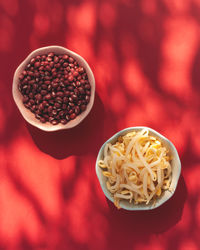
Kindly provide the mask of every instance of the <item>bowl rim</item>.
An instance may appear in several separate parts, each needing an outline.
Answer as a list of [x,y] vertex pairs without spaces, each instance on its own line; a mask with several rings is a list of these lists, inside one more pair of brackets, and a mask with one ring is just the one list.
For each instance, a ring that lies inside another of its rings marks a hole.
[[[25,120],[30,124],[37,128],[47,132],[51,132],[60,130],[69,129],[74,127],[81,123],[88,115],[90,112],[93,106],[95,97],[95,80],[94,75],[89,65],[85,59],[80,55],[73,51],[66,48],[62,46],[52,45],[48,46],[46,46],[38,48],[29,53],[16,69],[14,73],[12,87],[12,95],[15,103],[18,109]],[[18,97],[20,93],[17,86],[18,84],[18,77],[19,75],[23,70],[25,66],[30,60],[32,57],[45,53],[49,53],[50,51],[48,52],[43,52],[47,50],[51,50],[53,53],[55,49],[56,50],[59,50],[61,54],[63,50],[63,53],[67,53],[71,56],[75,58],[75,60],[76,60],[80,61],[82,65],[85,69],[87,73],[91,80],[90,82],[91,88],[91,92],[90,101],[87,105],[87,109],[83,112],[78,116],[76,116],[80,118],[75,122],[76,119],[70,121],[66,124],[65,125],[59,124],[59,126],[55,125],[48,124],[48,126],[45,126],[46,123],[38,123],[33,119],[29,119],[26,114],[25,108],[22,104]],[[80,116],[82,113],[84,115]]]
[[128,201],[123,202],[125,203],[120,204],[120,208],[122,208],[126,210],[133,211],[152,210],[157,208],[164,204],[167,201],[173,196],[177,187],[178,183],[181,173],[181,163],[177,150],[172,142],[164,136],[155,130],[151,128],[144,126],[137,126],[133,127],[128,127],[119,131],[112,136],[104,142],[99,151],[97,157],[95,167],[96,174],[102,190],[105,196],[113,203],[114,201],[113,197],[112,197],[110,192],[107,190],[109,192],[105,192],[103,183],[101,171],[99,171],[98,161],[100,160],[103,150],[106,144],[117,139],[120,135],[136,130],[148,129],[150,133],[154,134],[155,136],[168,143],[169,147],[173,149],[176,160],[177,158],[178,166],[178,172],[173,190],[169,192],[170,191],[166,190],[171,194],[165,199],[161,200],[159,204],[157,203],[154,205],[149,204],[145,206],[146,205],[141,206],[141,208],[139,204],[136,208],[133,203],[131,203],[131,207],[123,205]]

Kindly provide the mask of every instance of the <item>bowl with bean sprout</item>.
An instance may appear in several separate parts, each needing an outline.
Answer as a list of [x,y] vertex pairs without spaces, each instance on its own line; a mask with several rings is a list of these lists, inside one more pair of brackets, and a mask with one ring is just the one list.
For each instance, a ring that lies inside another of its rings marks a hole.
[[159,207],[172,197],[176,189],[181,171],[181,162],[177,150],[171,141],[153,129],[146,127],[130,127],[120,131],[114,135],[103,144],[98,154],[96,162],[96,173],[102,190],[107,198],[114,203],[117,208],[122,208],[128,210],[150,210]]

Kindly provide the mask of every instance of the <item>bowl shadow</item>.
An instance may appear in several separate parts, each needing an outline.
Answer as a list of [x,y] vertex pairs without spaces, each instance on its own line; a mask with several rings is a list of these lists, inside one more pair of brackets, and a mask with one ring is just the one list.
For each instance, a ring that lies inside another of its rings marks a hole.
[[187,194],[187,190],[185,182],[183,176],[181,175],[178,183],[177,188],[173,196],[165,203],[159,207],[152,210],[144,211],[128,211],[123,209],[117,210],[113,203],[107,199],[109,209],[109,213],[108,217],[109,217],[110,228],[116,227],[124,229],[122,230],[122,234],[127,235],[127,241],[128,239],[128,235],[133,233],[133,231],[135,235],[145,234],[147,235],[155,233],[160,233],[164,232],[169,229],[173,226],[178,223],[182,216],[184,204],[186,200]]
[[33,140],[37,147],[43,152],[57,159],[63,159],[68,157],[72,155],[83,155],[89,153],[96,153],[99,147],[99,143],[101,140],[103,131],[103,127],[102,123],[104,115],[104,106],[102,102],[97,93],[96,94],[93,107],[89,114],[80,124],[73,128],[69,129],[52,132],[43,131],[33,126],[26,122],[27,129],[28,129]]

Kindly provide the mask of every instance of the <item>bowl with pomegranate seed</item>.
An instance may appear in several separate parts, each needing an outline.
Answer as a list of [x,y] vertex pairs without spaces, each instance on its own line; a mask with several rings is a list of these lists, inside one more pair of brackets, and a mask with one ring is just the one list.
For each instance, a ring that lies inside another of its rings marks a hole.
[[16,70],[14,75],[12,91],[14,100],[19,110],[26,121],[32,125],[44,131],[54,131],[64,129],[68,129],[76,126],[88,115],[92,108],[94,102],[95,90],[95,81],[94,76],[87,62],[79,55],[61,46],[48,46],[33,51],[19,66]]

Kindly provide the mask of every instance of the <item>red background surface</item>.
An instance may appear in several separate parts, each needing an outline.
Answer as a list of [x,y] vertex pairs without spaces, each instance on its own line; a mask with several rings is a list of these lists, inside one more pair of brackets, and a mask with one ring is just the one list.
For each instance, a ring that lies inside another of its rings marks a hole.
[[[43,0],[0,0],[0,7],[0,249],[109,249],[156,249],[163,250],[167,249],[194,250],[200,249],[200,91],[200,0],[140,0],[136,1],[130,0],[90,0],[86,1],[74,0],[69,1]],[[103,195],[95,174],[95,162],[98,151],[103,142],[115,133],[123,128],[138,125],[149,126],[168,137],[175,145],[180,155],[182,166],[182,174],[175,195],[164,206],[149,212],[129,212],[116,209]],[[11,94],[12,80],[15,69],[32,50],[45,45],[62,45],[82,55],[89,63],[94,73],[96,81],[96,96],[94,106],[88,117],[77,128],[55,133],[45,133],[27,124],[23,119],[15,105]]]

